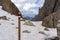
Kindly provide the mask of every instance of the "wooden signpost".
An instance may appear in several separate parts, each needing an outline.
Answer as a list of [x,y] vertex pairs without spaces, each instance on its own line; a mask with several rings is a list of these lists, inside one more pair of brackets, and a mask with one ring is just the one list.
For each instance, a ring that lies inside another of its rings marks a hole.
[[20,23],[22,23],[20,21],[21,15],[22,14],[18,13],[18,40],[21,40],[21,27]]

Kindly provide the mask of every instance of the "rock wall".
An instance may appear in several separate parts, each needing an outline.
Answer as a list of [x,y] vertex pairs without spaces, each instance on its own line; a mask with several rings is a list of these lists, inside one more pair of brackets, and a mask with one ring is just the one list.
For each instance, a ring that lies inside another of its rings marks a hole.
[[[52,14],[53,11],[56,4],[57,0],[45,0],[44,6],[40,9],[39,10],[39,14],[33,19],[37,21],[43,20],[46,16],[47,16],[51,14]],[[37,18],[38,18],[38,19],[37,20]]]
[[[57,35],[59,35],[57,36],[59,39],[56,40],[60,40],[60,22],[58,23],[58,20],[60,20],[60,0],[56,0],[53,9],[52,9],[52,13],[51,10],[48,9],[48,10],[44,9],[43,10],[46,10],[45,12],[46,12],[46,13],[44,13],[42,12],[42,15],[45,15],[45,16],[42,16],[42,18],[43,20],[42,21],[44,22],[42,24],[44,26],[49,28],[57,28]],[[46,11],[48,11],[48,14],[47,15],[45,15],[47,13]],[[50,14],[51,11],[51,14]],[[51,0],[52,1],[52,0]],[[48,3],[48,2],[47,3]],[[50,3],[51,4],[51,3]],[[50,6],[51,6],[51,5]],[[49,11],[48,10],[49,10]],[[50,11],[50,12],[49,11]]]
[[[60,15],[58,15],[58,11],[57,10],[60,10],[60,0],[45,0],[45,3],[44,6],[41,9],[39,9],[39,14],[34,18],[35,21],[41,21],[42,20],[43,22],[42,25],[46,27],[56,27],[56,20],[59,20],[57,19],[55,20],[55,16],[58,18],[57,16],[60,16]],[[57,14],[55,15],[55,14]],[[57,15],[57,16],[56,15]]]
[[57,29],[57,35],[59,36],[57,36],[59,39],[60,40],[60,20],[58,20]]
[[57,23],[59,19],[60,21],[60,10],[58,10],[55,12],[43,19],[42,25],[49,28],[57,28]]
[[2,0],[2,6],[3,8],[2,9],[12,14],[17,15],[18,15],[19,11],[17,7],[10,1],[12,0]]
[[[51,16],[50,15],[45,18],[44,18],[43,23],[41,24],[47,27],[48,26],[48,27],[56,27],[56,24],[57,23],[56,20],[58,20],[58,17],[60,19],[59,17],[60,17],[60,11],[57,11],[60,10],[60,0],[57,0],[53,9],[53,12],[51,13]],[[50,22],[48,23],[49,20]],[[55,15],[56,14],[56,15]],[[51,16],[52,16],[52,17]],[[50,19],[49,19],[50,18]],[[48,21],[47,20],[48,20]],[[52,20],[52,21],[51,21]],[[53,22],[53,23],[52,22]],[[47,26],[46,25],[47,25]],[[49,26],[48,26],[49,25]],[[53,26],[52,26],[53,25]]]
[[42,21],[46,16],[48,16],[53,13],[54,5],[55,7],[56,0],[45,0],[45,3],[41,10],[39,10],[39,13]]
[[1,4],[2,0],[0,0],[0,6],[3,5]]
[[57,0],[56,6],[55,7],[54,12],[58,10],[59,8],[60,10],[60,0]]

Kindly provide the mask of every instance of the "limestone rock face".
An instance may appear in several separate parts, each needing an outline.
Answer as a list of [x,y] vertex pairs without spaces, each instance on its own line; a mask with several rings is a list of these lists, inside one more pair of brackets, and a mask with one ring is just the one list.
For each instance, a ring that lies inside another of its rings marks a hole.
[[2,4],[2,2],[1,4],[2,0],[0,0],[0,7]]
[[[44,6],[40,9],[39,10],[39,14],[33,19],[39,21],[46,17],[47,16],[51,14],[52,14],[54,6],[55,6],[56,0],[45,0]],[[37,20],[37,18],[38,18],[38,19]]]
[[[54,6],[52,10],[53,10],[51,14],[49,14],[49,10],[48,12],[49,16],[48,16],[45,18],[44,19],[42,25],[43,25],[47,27],[56,27],[57,21],[58,20],[60,19],[60,0],[55,0],[55,2]],[[46,14],[45,12],[44,16]],[[50,4],[50,6],[51,6],[51,5]],[[51,11],[51,10],[50,9],[50,11]],[[44,24],[44,22],[45,22],[45,23]],[[46,25],[46,24],[47,24],[48,25]]]
[[2,0],[2,6],[3,8],[2,9],[12,14],[17,15],[19,11],[17,7],[10,1],[12,0]]
[[54,12],[58,10],[59,8],[60,10],[60,0],[57,0],[56,6],[55,7]]
[[45,18],[47,16],[51,14],[52,14],[54,6],[55,6],[55,1],[57,0],[45,0],[45,5],[41,8],[43,9],[39,10],[40,15],[41,19],[41,20]]
[[57,23],[59,19],[60,21],[60,10],[59,10],[55,12],[45,18],[44,19],[42,23],[43,26],[51,28],[57,27]]
[[49,27],[53,27],[53,16],[51,15],[47,16],[49,17],[44,18],[43,22],[42,23],[43,26],[47,27],[51,28]]

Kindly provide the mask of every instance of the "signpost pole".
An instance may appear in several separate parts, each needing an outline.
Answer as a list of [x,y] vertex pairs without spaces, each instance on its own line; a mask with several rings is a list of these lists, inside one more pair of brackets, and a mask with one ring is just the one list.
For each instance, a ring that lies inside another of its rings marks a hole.
[[21,29],[20,20],[21,14],[19,12],[18,14],[18,40],[22,39],[21,38],[21,32],[20,27]]

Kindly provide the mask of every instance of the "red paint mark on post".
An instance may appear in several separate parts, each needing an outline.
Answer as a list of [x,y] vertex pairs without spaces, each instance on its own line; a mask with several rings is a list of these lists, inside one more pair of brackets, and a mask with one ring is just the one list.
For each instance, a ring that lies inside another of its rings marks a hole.
[[20,20],[21,15],[22,14],[18,13],[18,17]]

